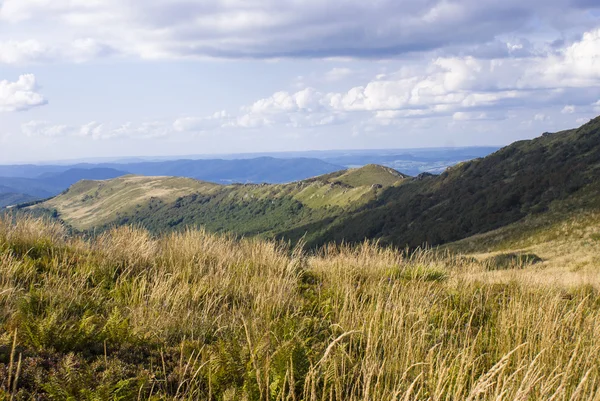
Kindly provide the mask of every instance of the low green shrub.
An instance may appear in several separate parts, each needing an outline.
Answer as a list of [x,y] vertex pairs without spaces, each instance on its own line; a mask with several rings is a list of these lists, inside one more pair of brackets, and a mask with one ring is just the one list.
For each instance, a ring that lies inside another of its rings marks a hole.
[[484,262],[486,269],[491,271],[496,270],[521,269],[539,263],[543,262],[543,259],[534,254],[527,254],[507,253],[493,256],[485,260]]

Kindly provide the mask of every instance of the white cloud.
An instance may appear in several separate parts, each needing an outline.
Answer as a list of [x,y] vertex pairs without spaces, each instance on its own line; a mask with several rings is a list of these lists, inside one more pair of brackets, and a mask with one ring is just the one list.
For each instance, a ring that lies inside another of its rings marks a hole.
[[10,40],[8,41],[0,42],[0,62],[7,64],[20,64],[35,61],[41,61],[49,57],[50,50],[36,40],[32,40],[18,41]]
[[496,120],[504,118],[503,116],[499,115],[490,115],[490,113],[482,112],[455,112],[452,117],[454,121],[462,121],[485,120]]
[[21,132],[29,137],[46,137],[51,138],[68,137],[76,137],[89,138],[95,140],[121,138],[135,138],[142,139],[155,138],[170,135],[173,131],[171,125],[160,122],[148,122],[139,124],[135,124],[130,122],[118,125],[99,123],[94,121],[80,126],[78,125],[54,124],[47,121],[31,121],[21,125]]
[[34,74],[27,74],[25,75],[21,75],[16,82],[12,82],[5,80],[0,81],[0,112],[22,111],[47,104],[47,100],[38,92],[38,88]]
[[291,93],[283,91],[275,93],[269,97],[257,100],[252,104],[242,108],[243,114],[226,125],[227,127],[248,128],[257,128],[280,125],[295,128],[315,127],[342,123],[347,120],[345,112],[333,110],[327,105],[327,96],[312,88],[306,88],[295,93]]
[[[439,115],[450,116],[456,121],[505,119],[506,111],[523,105],[530,108],[543,107],[553,104],[565,104],[565,100],[594,88],[600,92],[600,64],[597,70],[588,66],[595,66],[600,58],[600,28],[555,54],[537,57],[506,59],[477,59],[473,57],[440,57],[427,64],[417,63],[408,64],[396,73],[380,75],[366,85],[353,87],[345,92],[324,93],[310,87],[295,93],[279,92],[243,108],[244,113],[232,126],[253,128],[278,125],[296,127],[349,121],[348,114],[373,113],[372,123],[388,126],[393,120]],[[567,104],[562,113],[571,113],[575,111],[575,106]],[[547,117],[539,115],[534,120],[545,121]]]
[[75,133],[73,127],[65,125],[58,125],[52,124],[47,121],[31,121],[21,125],[21,129],[24,134],[29,137],[52,137],[50,138],[66,136]]
[[[202,132],[224,129],[241,128],[257,129],[266,127],[310,128],[354,122],[361,122],[375,126],[390,126],[403,119],[422,119],[428,117],[444,116],[456,122],[462,122],[506,119],[511,110],[529,109],[534,121],[550,121],[549,116],[561,111],[565,114],[588,112],[591,108],[600,109],[600,101],[590,106],[576,106],[581,99],[600,94],[600,28],[581,36],[581,40],[543,56],[506,59],[479,59],[471,56],[457,57],[439,57],[427,62],[408,62],[398,71],[377,76],[363,85],[352,87],[345,91],[329,93],[310,87],[294,92],[279,91],[242,107],[238,113],[219,112],[206,116],[190,116],[179,118],[170,123],[154,122],[139,124],[128,123],[118,126],[93,122],[80,127],[43,124],[23,128],[24,133],[48,136],[75,135],[97,139],[121,137],[151,138],[179,133]],[[35,87],[34,82],[28,86]]]
[[[493,42],[500,35],[513,32],[533,21],[559,26],[561,30],[580,29],[583,13],[594,6],[591,1],[569,0],[533,0],[526,2],[515,0],[464,0],[459,2],[408,0],[382,0],[371,2],[352,0],[250,0],[245,2],[226,0],[4,0],[0,6],[0,20],[2,24],[10,24],[11,31],[34,40],[47,40],[45,47],[59,50],[68,45],[63,38],[91,38],[125,54],[148,59],[185,57],[264,58],[296,57],[304,58],[387,58],[418,51],[425,51],[449,46]],[[506,44],[506,52],[520,54],[525,45],[519,42]],[[31,26],[39,27],[37,36]]]
[[186,117],[177,119],[173,124],[174,130],[178,132],[203,132],[208,131],[227,125],[231,120],[231,118],[226,111],[221,111],[207,117]]

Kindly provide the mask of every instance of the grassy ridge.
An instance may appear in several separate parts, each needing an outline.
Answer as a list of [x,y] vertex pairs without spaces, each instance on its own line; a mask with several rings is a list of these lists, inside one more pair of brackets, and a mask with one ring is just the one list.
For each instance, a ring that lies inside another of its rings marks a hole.
[[[412,181],[408,184],[389,188],[376,200],[336,221],[321,237],[321,243],[332,241],[348,241],[359,242],[365,238],[376,238],[387,243],[403,246],[420,246],[425,243],[435,245],[451,242],[497,229],[531,216],[546,213],[555,202],[571,202],[580,198],[587,198],[587,207],[600,211],[600,184],[597,179],[600,166],[600,116],[577,129],[544,135],[533,140],[516,142],[486,157],[454,166],[439,176]],[[596,197],[588,197],[593,192]]]
[[[172,230],[203,226],[214,232],[233,232],[239,235],[261,235],[267,237],[278,237],[281,233],[315,222],[326,222],[376,199],[384,189],[404,181],[407,177],[387,167],[369,165],[362,168],[341,171],[294,183],[273,185],[250,184],[218,185],[182,178],[129,176],[107,181],[83,181],[69,189],[66,193],[32,208],[39,212],[45,209],[78,230],[102,230],[113,225],[139,224],[156,233]],[[307,230],[302,230],[295,237],[295,241],[306,234]],[[311,230],[309,236],[318,237],[318,230]]]
[[192,230],[153,238],[144,230],[121,226],[90,240],[67,237],[62,226],[30,218],[0,222],[0,398],[34,399],[323,400],[598,400],[600,394],[600,304],[598,272],[586,278],[588,285],[535,284],[536,266],[525,267],[519,280],[512,279],[513,270],[489,271],[489,267],[473,259],[422,252],[409,256],[368,242],[354,247],[329,246],[314,254],[257,238],[244,240]]

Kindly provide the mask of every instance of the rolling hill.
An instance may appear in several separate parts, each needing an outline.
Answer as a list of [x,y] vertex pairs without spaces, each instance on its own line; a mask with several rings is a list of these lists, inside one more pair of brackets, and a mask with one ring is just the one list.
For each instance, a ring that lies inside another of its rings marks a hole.
[[156,232],[192,226],[204,226],[214,231],[231,231],[241,235],[262,235],[276,238],[282,233],[308,224],[325,220],[331,221],[378,198],[386,188],[401,184],[407,177],[390,168],[372,165],[360,168],[345,170],[287,184],[243,184],[219,185],[186,178],[128,176],[106,181],[81,181],[61,195],[31,208],[36,211],[49,211],[77,230],[99,229],[115,224],[133,223],[142,225]]
[[[365,239],[373,239],[400,247],[445,244],[488,233],[516,224],[512,235],[527,223],[537,227],[555,223],[587,210],[600,210],[600,184],[597,179],[600,168],[600,116],[580,128],[551,134],[547,133],[536,139],[516,142],[486,157],[459,164],[438,175],[424,174],[411,178],[389,168],[375,165],[340,171],[288,184],[249,184],[219,185],[162,178],[127,177],[105,182],[87,182],[78,184],[66,193],[33,208],[52,212],[77,229],[103,228],[115,224],[140,224],[156,232],[181,229],[187,226],[203,226],[212,231],[231,231],[241,235],[259,235],[296,241],[303,237],[311,247],[331,242],[359,242]],[[157,194],[144,190],[149,184]]]

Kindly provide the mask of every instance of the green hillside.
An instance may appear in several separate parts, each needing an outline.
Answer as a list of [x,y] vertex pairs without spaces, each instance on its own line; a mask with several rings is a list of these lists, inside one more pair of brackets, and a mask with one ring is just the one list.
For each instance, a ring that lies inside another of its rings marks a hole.
[[335,222],[321,237],[320,243],[331,241],[360,241],[366,238],[377,238],[384,242],[402,246],[419,246],[426,243],[432,245],[443,244],[498,229],[529,217],[545,214],[552,210],[567,209],[553,215],[555,220],[560,220],[562,215],[571,211],[600,210],[600,183],[597,178],[600,172],[600,116],[578,129],[543,135],[533,140],[517,142],[498,151],[487,157],[460,164],[439,175],[411,181],[404,185],[387,189],[377,201],[369,203],[359,210]]
[[[100,230],[115,224],[140,224],[155,232],[183,228],[189,226],[203,226],[212,231],[229,231],[242,235],[261,235],[269,237],[276,237],[287,231],[316,222],[323,224],[331,221],[377,199],[385,189],[403,182],[407,177],[387,167],[369,165],[362,168],[346,170],[288,184],[245,184],[217,185],[185,178],[128,176],[106,181],[81,181],[59,196],[32,208],[35,212],[46,211],[59,218],[77,230]],[[310,235],[316,238],[319,232],[311,230]],[[298,232],[297,237],[303,236],[307,231]]]
[[600,211],[600,184],[596,178],[600,172],[600,117],[579,128],[552,134],[547,133],[536,139],[517,142],[486,157],[457,165],[436,176],[426,174],[411,178],[386,167],[370,165],[357,169],[345,170],[288,184],[245,184],[219,185],[179,178],[130,176],[108,181],[79,183],[63,194],[47,202],[34,206],[32,210],[50,212],[78,230],[101,230],[112,225],[139,224],[155,232],[202,226],[214,232],[232,232],[245,236],[258,235],[295,241],[304,238],[310,247],[332,242],[360,242],[366,238],[401,247],[445,244],[488,233],[486,243],[477,241],[481,249],[488,247],[488,242],[501,243],[495,233],[510,233],[511,237],[526,236],[534,226],[538,231],[572,218],[583,211]]

